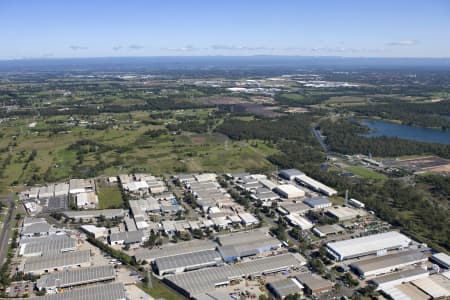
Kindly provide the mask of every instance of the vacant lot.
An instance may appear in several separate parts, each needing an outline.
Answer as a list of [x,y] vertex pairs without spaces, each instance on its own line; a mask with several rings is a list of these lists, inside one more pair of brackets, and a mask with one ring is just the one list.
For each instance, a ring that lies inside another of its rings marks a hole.
[[108,186],[103,183],[98,183],[97,185],[99,201],[99,209],[118,208],[122,207],[124,202],[123,201],[121,193],[118,186],[116,185],[110,185]]

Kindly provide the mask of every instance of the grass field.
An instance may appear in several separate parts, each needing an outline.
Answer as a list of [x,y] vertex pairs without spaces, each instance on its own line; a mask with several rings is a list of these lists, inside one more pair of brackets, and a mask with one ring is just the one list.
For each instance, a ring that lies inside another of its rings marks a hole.
[[144,284],[137,284],[138,287],[148,294],[157,299],[161,298],[165,299],[176,300],[182,300],[186,299],[186,298],[172,290],[168,287],[155,278],[153,278],[152,282],[153,286],[154,287],[150,288]]
[[387,176],[384,175],[373,170],[366,168],[362,166],[348,166],[350,167],[346,167],[346,170],[356,175],[364,178],[378,180],[382,180],[387,179]]
[[108,186],[100,184],[97,184],[98,195],[99,199],[99,209],[118,208],[122,207],[124,202],[120,191],[117,185]]

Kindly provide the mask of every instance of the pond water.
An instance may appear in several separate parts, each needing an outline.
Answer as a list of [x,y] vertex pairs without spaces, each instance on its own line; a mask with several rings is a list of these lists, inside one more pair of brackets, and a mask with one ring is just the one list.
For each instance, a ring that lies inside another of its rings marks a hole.
[[364,120],[360,123],[370,128],[371,132],[363,136],[370,137],[380,137],[378,136],[396,137],[404,139],[413,140],[422,142],[426,142],[446,144],[450,144],[450,131],[446,131],[435,129],[424,128],[405,125],[401,125],[383,121],[373,120]]

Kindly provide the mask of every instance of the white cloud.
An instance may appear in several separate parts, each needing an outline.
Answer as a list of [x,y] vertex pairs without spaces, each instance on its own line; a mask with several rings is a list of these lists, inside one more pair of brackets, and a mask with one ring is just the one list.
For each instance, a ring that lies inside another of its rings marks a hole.
[[388,46],[413,46],[418,44],[419,42],[415,40],[403,40],[399,41],[396,41],[387,43]]
[[70,48],[71,49],[74,51],[85,50],[89,49],[88,48],[88,47],[76,45],[71,45]]
[[129,49],[134,50],[138,50],[144,48],[144,46],[135,44],[131,44],[133,45],[129,45],[128,48]]

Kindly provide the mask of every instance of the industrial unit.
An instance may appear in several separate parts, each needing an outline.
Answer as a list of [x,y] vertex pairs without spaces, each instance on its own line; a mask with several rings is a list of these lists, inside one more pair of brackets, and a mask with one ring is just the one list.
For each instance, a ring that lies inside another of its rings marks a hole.
[[37,281],[36,286],[39,290],[54,291],[58,289],[65,288],[98,282],[102,282],[116,279],[115,278],[115,271],[113,266],[107,265],[103,266],[91,267],[69,270],[54,273],[41,276]]
[[408,250],[388,255],[375,257],[370,259],[358,261],[351,264],[350,263],[350,267],[358,274],[364,277],[374,276],[383,274],[391,272],[397,269],[403,268],[407,266],[426,262],[428,258],[423,252],[416,250]]
[[239,280],[244,277],[253,276],[260,276],[264,274],[269,274],[302,266],[307,262],[303,259],[299,259],[294,254],[285,254],[283,255],[272,256],[231,265],[226,265],[218,267],[204,269],[175,275],[166,277],[164,281],[184,294],[189,297],[196,297],[200,296],[206,292],[214,290],[216,287],[229,285],[231,280]]
[[296,198],[300,198],[305,196],[305,192],[294,185],[290,184],[284,184],[276,187],[274,190],[277,193],[282,197],[288,199]]
[[428,270],[421,268],[415,268],[411,269],[404,270],[375,278],[370,281],[377,287],[377,290],[381,290],[390,287],[408,282],[415,280],[424,278],[429,276]]
[[280,299],[281,300],[288,296],[289,295],[297,294],[299,295],[303,294],[303,285],[295,278],[287,278],[289,279],[285,279],[273,282],[267,284],[268,290],[274,295],[276,299]]
[[98,285],[90,287],[84,288],[75,289],[66,291],[63,293],[43,296],[31,298],[33,300],[127,300],[123,283],[112,283],[110,284]]
[[206,250],[198,252],[182,254],[168,257],[164,257],[155,259],[153,263],[159,275],[163,275],[171,273],[180,273],[185,271],[198,269],[206,267],[215,266],[221,263],[222,261],[220,254],[216,251],[212,250]]
[[344,221],[354,219],[358,217],[358,216],[362,216],[364,213],[363,211],[354,209],[354,208],[343,206],[335,206],[333,207],[329,207],[326,211],[327,214],[332,217],[338,220],[339,221]]
[[321,193],[327,196],[332,196],[337,195],[337,191],[312,178],[311,178],[304,174],[296,176],[295,175],[295,179],[298,183],[303,185],[311,189]]
[[311,198],[306,198],[303,202],[309,206],[314,209],[322,209],[333,206],[332,205],[332,202],[327,199],[328,198],[322,197],[309,197]]
[[30,274],[37,275],[54,271],[58,271],[78,267],[87,267],[91,265],[90,258],[90,250],[84,250],[82,251],[77,251],[41,257],[35,257],[27,258],[24,265],[24,274]]
[[252,256],[264,252],[277,249],[282,246],[281,242],[277,239],[269,235],[265,232],[261,230],[252,230],[254,231],[241,232],[220,236],[218,239],[220,245],[218,250],[225,262],[230,262],[243,257]]
[[49,236],[43,237],[24,239],[21,239],[20,243],[20,247],[19,254],[26,257],[37,256],[45,256],[52,255],[65,252],[74,251],[76,250],[76,240],[66,235],[53,235]]
[[358,238],[329,243],[326,246],[328,251],[335,259],[340,261],[353,258],[360,257],[372,254],[375,254],[380,251],[385,252],[389,250],[409,247],[410,243],[412,242],[410,238],[396,231],[391,231],[389,232],[381,233]]

